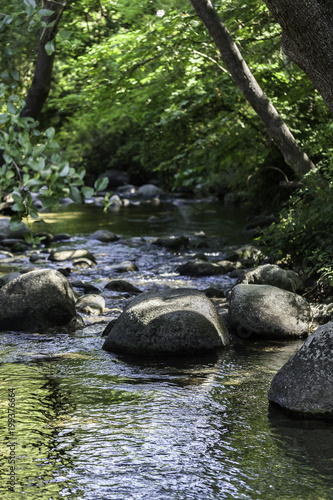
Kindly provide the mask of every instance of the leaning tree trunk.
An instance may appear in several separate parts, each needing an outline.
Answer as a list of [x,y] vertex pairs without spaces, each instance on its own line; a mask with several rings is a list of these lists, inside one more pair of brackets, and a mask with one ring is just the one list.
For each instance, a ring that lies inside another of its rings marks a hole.
[[196,12],[206,27],[216,45],[227,68],[233,80],[247,100],[264,123],[268,132],[282,154],[287,164],[293,169],[295,173],[301,176],[314,168],[314,165],[298,144],[284,121],[276,109],[264,93],[243,58],[237,46],[233,41],[229,32],[214,9],[210,0],[190,0]]
[[50,91],[53,65],[55,56],[54,46],[51,45],[55,43],[55,37],[57,33],[59,22],[67,3],[67,0],[57,1],[44,1],[43,9],[52,10],[53,14],[43,17],[42,20],[46,26],[40,29],[39,39],[37,51],[37,56],[33,80],[25,100],[27,102],[21,112],[21,117],[31,117],[37,120]]
[[282,28],[282,47],[287,56],[304,70],[324,99],[329,108],[333,113],[333,9],[332,0],[263,0]]

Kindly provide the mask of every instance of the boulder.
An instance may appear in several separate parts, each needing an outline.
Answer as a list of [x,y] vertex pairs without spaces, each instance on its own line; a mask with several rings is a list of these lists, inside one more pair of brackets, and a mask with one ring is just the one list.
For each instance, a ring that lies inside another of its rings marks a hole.
[[147,198],[153,198],[157,196],[165,194],[164,193],[164,191],[156,186],[152,184],[145,184],[138,188],[136,194],[142,197]]
[[304,298],[294,293],[269,285],[249,285],[241,284],[234,287],[231,294],[229,312],[230,325],[237,335],[242,338],[247,338],[253,335],[262,336],[268,339],[273,339],[302,337],[309,334],[311,318],[311,313],[310,306]]
[[76,309],[81,312],[85,314],[94,315],[98,315],[104,312],[105,306],[105,299],[101,295],[95,294],[88,294],[79,298],[76,303]]
[[88,239],[93,239],[106,243],[114,242],[119,240],[119,236],[115,235],[113,232],[106,230],[98,230],[90,235]]
[[312,335],[310,335],[301,348],[278,372],[275,376],[269,389],[268,398],[270,402],[290,412],[313,418],[333,418],[333,322],[330,322],[325,325],[320,326]]
[[179,250],[188,248],[189,243],[189,239],[187,235],[177,236],[173,236],[158,238],[154,241],[151,243],[153,244],[167,249],[173,251],[179,251]]
[[251,245],[246,245],[235,250],[225,257],[226,260],[233,261],[239,261],[246,265],[254,265],[262,262],[265,258],[264,254],[258,248]]
[[303,282],[299,275],[293,271],[289,270],[285,270],[276,265],[270,264],[266,264],[257,267],[245,273],[245,274],[238,282],[238,284],[261,284],[270,285],[293,292],[298,292],[303,290],[304,286]]
[[21,273],[17,272],[12,272],[10,273],[5,275],[0,278],[0,288],[2,287],[11,281],[21,276]]
[[74,294],[67,279],[58,271],[43,269],[32,271],[22,275],[3,286],[0,290],[0,330],[12,330],[23,331],[48,330],[50,327],[67,325],[76,315]]
[[115,169],[111,169],[100,175],[99,178],[102,178],[107,177],[109,181],[108,186],[108,188],[116,188],[123,185],[127,185],[129,181],[129,176],[126,172],[119,170]]
[[217,275],[225,273],[225,268],[217,264],[197,259],[198,260],[191,260],[185,263],[178,266],[177,271],[180,275],[196,277]]
[[112,280],[111,280],[105,285],[105,289],[122,293],[135,293],[133,294],[141,293],[141,290],[136,287],[130,283],[128,281],[119,279],[120,280],[114,279]]
[[24,239],[24,235],[31,232],[30,231],[24,224],[20,229],[16,231],[12,231],[10,228],[10,218],[8,217],[0,217],[0,240],[7,239],[7,238]]
[[87,250],[83,249],[70,249],[68,250],[52,251],[50,255],[49,256],[49,260],[56,262],[62,262],[68,260],[73,261],[77,259],[87,259],[93,263],[96,264],[96,260],[94,256]]
[[120,315],[105,341],[102,349],[117,353],[140,354],[145,355],[186,354],[201,353],[224,347],[230,342],[228,332],[212,303],[204,294],[193,289],[170,289],[165,291],[154,291],[144,293],[132,300]]

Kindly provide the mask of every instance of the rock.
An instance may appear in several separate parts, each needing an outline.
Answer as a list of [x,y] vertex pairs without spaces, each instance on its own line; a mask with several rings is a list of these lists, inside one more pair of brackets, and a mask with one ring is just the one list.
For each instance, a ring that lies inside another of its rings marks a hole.
[[93,267],[97,264],[95,262],[87,258],[83,258],[83,257],[81,258],[73,259],[73,266],[80,269],[87,269],[91,267]]
[[122,273],[134,271],[138,271],[138,267],[133,262],[127,261],[122,262],[122,263],[109,266],[109,268],[110,270],[115,272]]
[[321,326],[311,335],[310,335],[301,348],[279,371],[275,376],[271,384],[268,395],[269,401],[290,412],[313,418],[333,418],[333,322]]
[[74,281],[71,281],[71,284],[73,288],[76,288],[83,291],[83,293],[87,294],[92,293],[99,292],[99,289],[95,286],[88,282],[85,282],[78,280]]
[[216,264],[210,262],[199,260],[191,260],[187,262],[178,266],[177,271],[180,275],[196,277],[217,275],[225,273],[224,268]]
[[32,271],[22,275],[3,286],[0,290],[0,330],[11,330],[24,331],[47,330],[52,327],[66,325],[74,319],[76,315],[74,294],[67,279],[60,273],[54,270],[43,269]]
[[223,298],[225,297],[225,293],[222,289],[214,287],[210,287],[204,290],[203,291],[203,292],[207,297],[212,298]]
[[298,292],[303,290],[304,286],[303,282],[299,275],[293,271],[289,270],[285,270],[276,265],[270,264],[266,264],[260,266],[245,273],[244,277],[238,281],[238,284],[263,284],[270,285],[293,292]]
[[93,294],[89,294],[81,297],[77,300],[76,305],[76,309],[81,312],[87,314],[98,315],[104,312],[105,306],[105,299],[101,295]]
[[70,240],[72,236],[67,233],[60,233],[55,235],[54,234],[53,241],[56,242]]
[[113,232],[106,230],[98,230],[90,235],[88,239],[94,239],[103,242],[107,243],[114,242],[119,240],[119,236],[115,235]]
[[107,337],[103,346],[104,350],[120,353],[151,355],[204,353],[204,352],[224,347],[229,344],[229,337],[227,329],[217,313],[212,303],[204,294],[192,289],[171,289],[164,291],[154,291],[144,293],[132,300],[125,308]]
[[27,244],[24,240],[16,238],[6,238],[2,240],[1,241],[1,245],[5,247],[10,248],[12,252],[16,253],[20,253],[25,252],[29,248],[29,244]]
[[163,247],[169,250],[176,251],[188,248],[189,243],[189,239],[187,236],[183,235],[178,237],[174,236],[158,238],[154,241],[151,243],[158,246]]
[[312,321],[313,325],[317,326],[322,325],[331,321],[333,321],[333,303],[328,304],[318,303],[310,303],[311,312],[312,316]]
[[25,225],[20,229],[16,231],[12,231],[10,228],[10,218],[5,217],[1,217],[0,220],[0,240],[2,240],[8,238],[24,239],[24,235],[30,232],[30,231]]
[[84,258],[82,259],[87,259],[95,264],[96,264],[96,261],[94,256],[88,251],[84,249],[72,249],[70,250],[54,251],[53,250],[49,256],[49,260],[56,262],[62,262],[62,261],[79,259]]
[[146,198],[153,198],[157,196],[165,194],[164,193],[164,191],[156,186],[152,184],[145,184],[138,188],[137,193],[140,196]]
[[106,177],[109,179],[108,188],[116,188],[120,186],[127,185],[129,182],[129,176],[126,172],[119,170],[115,169],[111,169],[100,175],[99,178],[103,178]]
[[223,273],[227,273],[231,272],[235,270],[242,269],[243,267],[242,263],[237,261],[233,262],[226,260],[221,260],[223,261],[218,261],[217,263],[220,268],[223,268]]
[[239,337],[243,338],[247,338],[253,335],[260,336],[270,339],[301,337],[308,335],[310,330],[311,314],[310,306],[304,298],[294,293],[275,287],[268,285],[249,285],[241,284],[234,287],[231,294],[229,313],[230,324]]
[[108,201],[109,207],[108,205],[108,210],[119,210],[122,205],[122,201],[120,197],[119,196],[114,194],[114,195],[111,196]]
[[21,273],[17,272],[12,272],[10,273],[5,275],[0,278],[0,288],[2,287],[11,281],[21,276]]
[[125,280],[117,280],[115,279],[110,281],[110,282],[106,284],[105,289],[119,292],[124,293],[134,293],[136,294],[141,292],[142,291],[127,281]]
[[234,261],[239,261],[247,265],[254,265],[262,262],[265,258],[261,250],[251,245],[247,245],[237,249],[230,254],[225,257],[225,260]]

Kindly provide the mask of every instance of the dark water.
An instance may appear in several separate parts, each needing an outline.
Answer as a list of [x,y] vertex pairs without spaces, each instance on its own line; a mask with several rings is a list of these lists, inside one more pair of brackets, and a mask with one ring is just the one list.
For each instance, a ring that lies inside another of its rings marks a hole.
[[[229,348],[209,356],[168,359],[141,359],[117,356],[102,350],[101,334],[108,319],[85,317],[87,327],[73,334],[46,335],[42,332],[27,334],[6,332],[0,335],[0,447],[0,491],[4,498],[48,499],[197,500],[233,498],[242,499],[333,499],[333,428],[331,424],[291,419],[268,407],[267,394],[270,382],[276,372],[302,345],[301,341],[278,342],[234,341]],[[176,265],[192,253],[176,255],[152,246],[150,236],[202,230],[212,237],[224,238],[227,244],[242,242],[245,236],[241,229],[245,214],[232,214],[217,206],[204,218],[191,211],[185,222],[177,207],[129,207],[122,226],[121,213],[105,216],[91,207],[82,210],[80,218],[76,208],[58,215],[54,226],[55,232],[66,231],[79,235],[67,246],[82,247],[86,233],[105,226],[126,238],[112,245],[94,242],[92,249],[99,262],[95,268],[87,270],[73,270],[70,279],[83,279],[98,285],[109,275],[108,266],[115,262],[131,259],[137,262],[140,271],[122,276],[144,289],[168,286],[193,286],[202,289],[212,284],[228,289],[234,283],[227,277],[215,277],[198,280],[181,277],[175,271]],[[109,308],[122,308],[126,298],[103,292]],[[154,228],[146,219],[152,214],[162,218],[166,209],[168,220]],[[223,255],[222,242],[220,250],[208,253],[210,258]],[[15,492],[9,491],[11,477]]]

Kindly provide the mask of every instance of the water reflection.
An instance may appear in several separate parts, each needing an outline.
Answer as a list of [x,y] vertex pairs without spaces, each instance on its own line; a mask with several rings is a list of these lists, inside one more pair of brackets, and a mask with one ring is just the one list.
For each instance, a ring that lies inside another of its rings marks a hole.
[[2,432],[2,458],[0,471],[1,483],[1,492],[11,493],[11,486],[14,490],[13,495],[21,494],[28,498],[36,499],[36,490],[40,498],[48,499],[52,495],[60,494],[65,490],[69,493],[77,494],[78,490],[77,485],[67,477],[67,471],[73,467],[73,462],[68,452],[74,446],[75,438],[72,432],[64,429],[64,424],[73,410],[69,395],[59,390],[59,382],[54,377],[52,365],[31,366],[20,364],[5,364],[0,365],[1,387],[0,391],[1,411],[0,419]]
[[328,478],[333,479],[333,422],[329,422],[314,420],[309,420],[288,416],[279,409],[271,405],[269,409],[269,419],[276,441],[281,448],[283,452],[294,458],[302,464],[315,467],[319,473]]

